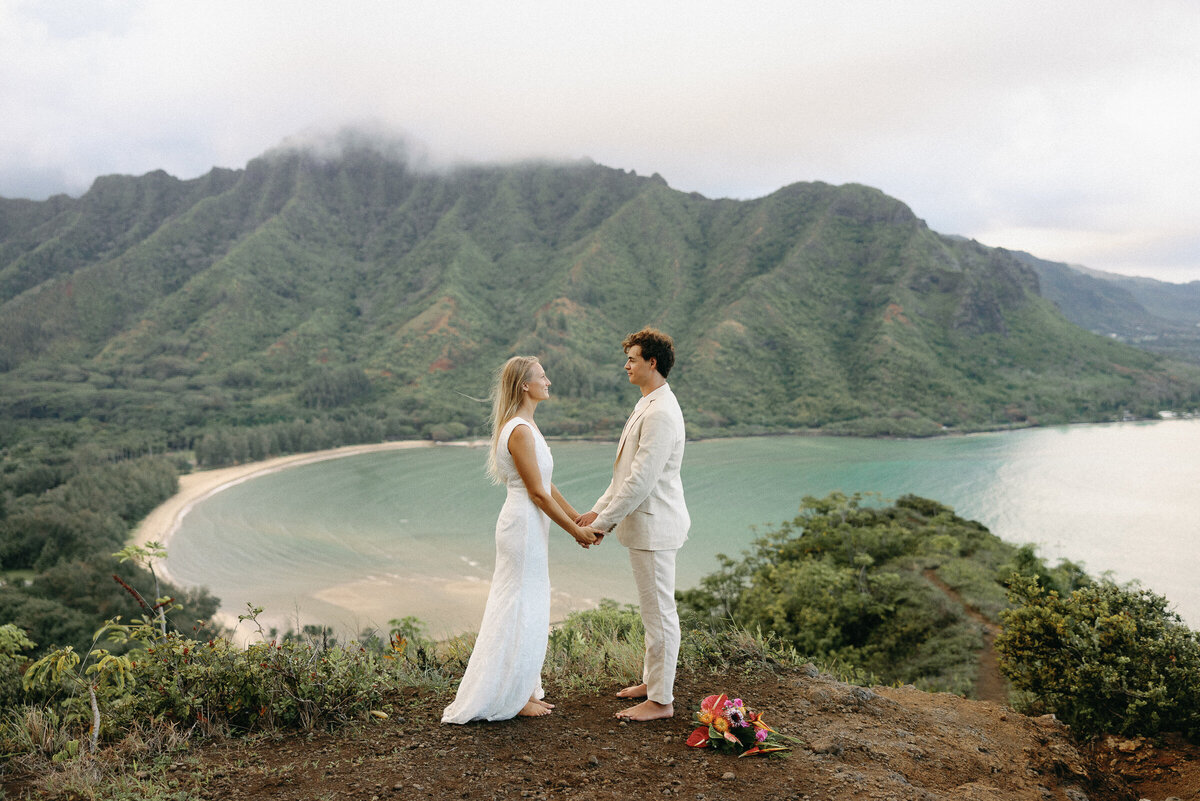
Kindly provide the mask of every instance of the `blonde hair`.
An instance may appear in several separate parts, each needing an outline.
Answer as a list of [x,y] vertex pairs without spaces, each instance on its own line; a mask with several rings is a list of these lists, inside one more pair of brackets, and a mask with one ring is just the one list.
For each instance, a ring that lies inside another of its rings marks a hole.
[[487,464],[487,474],[493,483],[501,483],[497,458],[500,431],[514,417],[523,400],[523,389],[522,384],[526,381],[533,366],[539,363],[537,357],[527,356],[514,356],[506,361],[502,367],[497,371],[492,393],[493,407],[491,423],[491,438]]

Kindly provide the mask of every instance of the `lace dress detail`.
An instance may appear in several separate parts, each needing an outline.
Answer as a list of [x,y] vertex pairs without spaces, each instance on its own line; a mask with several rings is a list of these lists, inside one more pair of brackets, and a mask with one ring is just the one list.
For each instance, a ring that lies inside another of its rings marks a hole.
[[553,466],[552,452],[537,428],[518,416],[505,424],[498,439],[497,458],[499,473],[507,488],[507,495],[496,524],[496,564],[478,638],[454,700],[444,711],[442,723],[464,723],[474,720],[500,720],[514,718],[531,697],[542,699],[541,671],[548,641],[550,606],[550,588],[547,551],[550,520],[532,501],[506,447],[513,430],[520,425],[528,425],[534,436],[537,462],[545,488],[549,491]]

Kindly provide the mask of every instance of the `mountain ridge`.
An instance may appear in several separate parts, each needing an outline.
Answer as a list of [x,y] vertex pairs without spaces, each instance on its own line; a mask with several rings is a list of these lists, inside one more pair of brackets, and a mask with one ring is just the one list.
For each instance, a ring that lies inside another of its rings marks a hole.
[[[243,170],[218,169],[185,182],[158,171],[140,177],[104,176],[79,200],[0,201],[0,380],[26,395],[51,388],[66,364],[83,371],[92,390],[124,384],[134,395],[153,391],[143,380],[175,381],[192,419],[202,411],[236,426],[294,417],[304,383],[329,366],[350,366],[367,377],[371,391],[353,405],[421,407],[479,431],[482,414],[452,392],[481,396],[496,365],[513,352],[538,353],[567,402],[549,417],[552,429],[576,417],[575,430],[602,429],[624,404],[625,386],[617,367],[621,336],[648,323],[674,334],[682,354],[674,375],[703,431],[817,429],[872,434],[931,434],[942,430],[1117,417],[1130,408],[1143,415],[1200,398],[1200,372],[1079,332],[1042,295],[1040,273],[1018,255],[935,233],[903,203],[867,186],[795,183],[752,201],[714,200],[672,189],[658,176],[643,177],[591,163],[472,166],[441,172],[418,170],[391,154],[357,143],[338,156],[282,148],[251,161]],[[722,387],[753,388],[741,394],[718,391]]]
[[1116,275],[1078,265],[1044,261],[1024,252],[1014,251],[1014,255],[1038,273],[1045,296],[1054,302],[1069,320],[1091,331],[1152,352],[1194,364],[1200,364],[1200,280],[1184,284],[1172,284],[1149,278]]

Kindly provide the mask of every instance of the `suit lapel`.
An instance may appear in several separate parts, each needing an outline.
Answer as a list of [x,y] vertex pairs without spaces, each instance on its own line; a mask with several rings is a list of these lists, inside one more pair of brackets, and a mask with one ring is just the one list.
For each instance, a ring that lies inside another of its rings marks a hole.
[[614,466],[620,458],[629,435],[638,419],[646,412],[654,401],[650,400],[642,409],[634,411],[627,420],[620,439],[617,453],[614,462]]

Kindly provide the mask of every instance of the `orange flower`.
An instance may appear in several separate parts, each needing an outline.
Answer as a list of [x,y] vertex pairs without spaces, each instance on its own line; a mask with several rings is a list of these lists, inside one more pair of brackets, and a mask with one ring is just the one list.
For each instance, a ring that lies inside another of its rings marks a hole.
[[764,715],[760,713],[754,718],[753,723],[755,728],[773,732],[776,731],[766,724],[763,719]]
[[711,695],[702,700],[700,712],[697,715],[697,721],[704,726],[713,725],[714,721],[720,717],[722,713],[724,704],[727,698],[723,693],[719,695]]
[[711,724],[717,731],[723,734],[729,729],[729,722],[723,717],[717,717]]
[[751,748],[739,755],[739,758],[747,756],[751,756],[759,754],[765,754],[774,752],[789,751],[789,747],[776,745],[777,746],[765,746],[759,745]]

